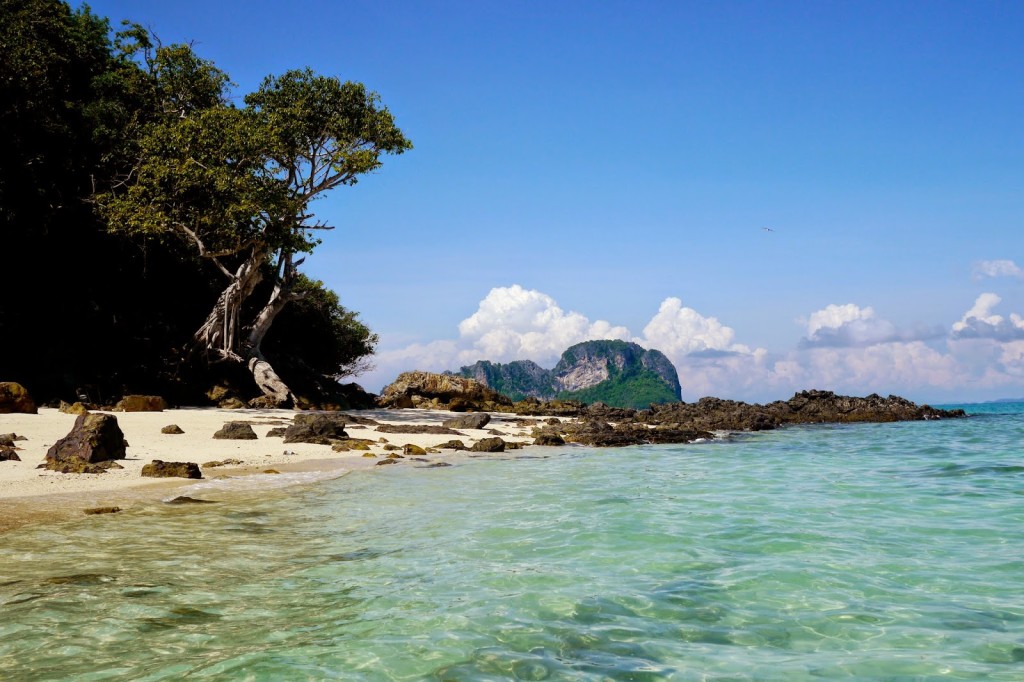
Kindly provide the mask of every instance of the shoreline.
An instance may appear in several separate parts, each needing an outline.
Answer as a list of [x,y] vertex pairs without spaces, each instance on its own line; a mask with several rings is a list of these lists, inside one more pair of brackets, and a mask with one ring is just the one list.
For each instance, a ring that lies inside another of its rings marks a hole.
[[[0,433],[14,433],[27,439],[15,442],[21,461],[0,461],[0,500],[5,512],[0,518],[0,534],[29,525],[57,522],[83,517],[88,509],[119,506],[122,510],[165,501],[199,485],[201,491],[218,489],[217,481],[224,481],[224,488],[256,488],[275,484],[265,477],[283,475],[282,485],[294,485],[339,477],[356,470],[368,470],[394,452],[406,444],[429,448],[457,438],[469,446],[479,439],[499,435],[507,441],[533,441],[523,427],[495,414],[484,429],[457,429],[462,435],[377,433],[377,425],[348,423],[345,429],[351,438],[374,441],[367,451],[334,452],[328,444],[284,443],[282,438],[266,436],[269,429],[290,425],[297,411],[265,409],[178,408],[157,412],[94,412],[114,415],[128,443],[127,458],[116,462],[125,468],[112,469],[100,474],[65,474],[38,468],[50,447],[70,431],[77,416],[42,407],[37,414],[0,414]],[[459,414],[444,411],[375,409],[347,411],[352,416],[394,426],[436,425]],[[203,479],[167,478],[142,478],[141,468],[156,458],[168,462],[194,462],[201,467]],[[212,434],[231,421],[249,422],[257,436],[257,440],[217,440]],[[431,461],[443,461],[456,453],[453,449],[427,455]],[[241,460],[242,464],[213,467],[203,465],[227,459]],[[161,427],[177,424],[184,434],[161,434]],[[303,473],[313,474],[304,478],[294,476]]]

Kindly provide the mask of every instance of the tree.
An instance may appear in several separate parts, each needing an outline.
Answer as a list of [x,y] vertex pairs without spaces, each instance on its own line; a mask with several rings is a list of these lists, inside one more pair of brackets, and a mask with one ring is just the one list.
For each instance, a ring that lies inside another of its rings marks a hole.
[[[356,184],[362,175],[380,168],[384,154],[401,154],[412,146],[395,124],[391,113],[361,84],[315,74],[308,69],[266,78],[258,90],[245,97],[242,109],[226,103],[227,77],[210,63],[197,58],[187,45],[162,46],[134,26],[120,45],[143,62],[155,113],[140,125],[138,153],[120,182],[96,198],[111,229],[185,242],[225,278],[225,286],[192,339],[191,350],[209,359],[246,363],[262,392],[279,405],[296,398],[262,353],[262,341],[285,306],[310,294],[310,287],[301,287],[298,266],[320,241],[314,234],[332,227],[316,220],[310,203],[332,189]],[[242,319],[249,299],[263,279],[271,277],[270,294],[250,318]]]

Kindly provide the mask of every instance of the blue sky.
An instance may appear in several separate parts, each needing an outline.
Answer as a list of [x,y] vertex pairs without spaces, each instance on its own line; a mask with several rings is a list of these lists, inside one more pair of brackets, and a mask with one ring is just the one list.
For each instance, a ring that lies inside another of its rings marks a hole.
[[318,216],[338,226],[307,263],[310,274],[323,280],[382,337],[376,371],[358,380],[374,391],[405,369],[448,369],[483,358],[499,361],[528,358],[550,367],[567,344],[600,335],[634,340],[665,351],[679,369],[685,400],[708,394],[752,400],[783,398],[804,387],[901,395],[936,402],[1024,395],[1024,256],[1020,229],[1024,210],[1024,4],[1006,2],[306,2],[137,2],[105,0],[91,3],[95,13],[149,25],[166,42],[188,41],[233,77],[239,96],[255,88],[263,76],[299,66],[365,83],[380,94],[416,147],[353,188],[340,190],[317,205]]

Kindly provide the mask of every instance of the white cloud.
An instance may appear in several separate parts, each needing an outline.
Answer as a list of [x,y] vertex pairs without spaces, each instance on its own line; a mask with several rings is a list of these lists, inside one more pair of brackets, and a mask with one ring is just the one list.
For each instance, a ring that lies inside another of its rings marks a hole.
[[514,286],[493,288],[479,304],[477,311],[458,325],[463,347],[460,357],[467,362],[485,359],[497,362],[506,362],[519,359],[530,359],[539,363],[554,362],[568,346],[584,341],[596,339],[629,339],[629,330],[602,320],[592,322],[585,316],[576,312],[565,312],[553,298],[541,292]]
[[1024,318],[1015,313],[1011,313],[1008,319],[992,311],[1002,300],[999,296],[993,293],[982,293],[976,300],[972,308],[965,312],[961,320],[952,325],[953,338],[988,338],[1003,341],[1009,341],[1024,339]]
[[1006,259],[994,260],[979,261],[974,264],[973,270],[975,279],[989,278],[1008,277],[1020,279],[1024,279],[1024,269],[1021,269],[1014,261]]
[[679,358],[688,354],[716,351],[731,353],[749,353],[750,349],[746,346],[734,343],[735,331],[731,328],[723,325],[715,317],[705,317],[692,308],[684,307],[681,300],[675,297],[669,297],[662,302],[657,313],[643,329],[644,337],[635,341],[646,347],[660,350],[671,358]]
[[869,307],[862,308],[855,304],[849,303],[844,305],[831,304],[811,314],[807,321],[807,336],[802,342],[803,347],[862,347],[897,340],[899,335],[894,325],[886,320],[876,318],[873,308]]

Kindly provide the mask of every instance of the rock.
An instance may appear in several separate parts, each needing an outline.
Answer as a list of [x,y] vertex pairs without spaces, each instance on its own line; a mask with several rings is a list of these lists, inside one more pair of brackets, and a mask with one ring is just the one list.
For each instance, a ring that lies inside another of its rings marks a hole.
[[121,508],[116,506],[104,506],[106,507],[87,508],[82,511],[87,515],[93,515],[117,513],[121,511]]
[[350,438],[344,430],[346,423],[344,414],[317,414],[297,414],[293,419],[293,424],[286,429],[284,435],[284,443],[308,443],[328,445]]
[[12,434],[0,434],[0,446],[14,447],[15,438],[15,434],[11,433]]
[[419,468],[440,468],[453,466],[449,463],[445,462],[435,462]]
[[559,434],[545,433],[537,436],[534,441],[534,445],[545,446],[561,446],[566,444],[564,440]]
[[506,444],[502,438],[496,437],[492,437],[490,438],[484,438],[475,443],[470,449],[471,451],[478,452],[504,452]]
[[351,449],[355,450],[366,451],[370,450],[370,446],[364,442],[356,442],[351,444]]
[[378,456],[370,452],[367,452],[362,455],[363,458],[375,458]]
[[214,439],[246,440],[256,440],[257,436],[248,422],[235,421],[228,422],[219,430],[213,436]]
[[166,426],[161,429],[161,433],[166,434],[172,434],[176,435],[185,433],[179,426],[175,424],[171,424]]
[[14,447],[7,445],[0,444],[0,461],[21,461]]
[[444,420],[441,426],[453,429],[481,429],[490,422],[491,416],[486,413],[471,413]]
[[0,382],[0,413],[15,413],[38,414],[38,408],[26,389],[21,385],[15,382]]
[[460,440],[451,440],[436,446],[439,449],[466,450],[468,450],[464,443]]
[[488,411],[507,411],[512,405],[511,400],[497,392],[473,380],[448,374],[441,374],[416,371],[402,373],[396,380],[382,391],[378,404],[383,407],[401,408],[416,407],[446,409],[454,402],[457,409],[461,410]]
[[162,411],[168,408],[166,401],[161,396],[133,395],[126,395],[115,406],[113,411],[128,412],[145,412]]
[[222,409],[241,409],[246,407],[246,403],[235,397],[230,397],[218,402],[218,407]]
[[421,447],[414,444],[406,444],[403,448],[403,454],[410,456],[423,456],[427,454],[425,449]]
[[281,437],[283,438],[287,429],[284,427],[275,427],[268,430],[265,437],[267,438],[276,437]]
[[14,442],[25,441],[29,440],[24,436],[18,435],[15,433],[10,433],[6,434],[0,434],[0,442],[7,441],[11,441],[12,445]]
[[141,473],[142,477],[153,477],[157,478],[170,477],[178,477],[192,479],[201,479],[202,477],[199,466],[195,463],[189,462],[166,462],[159,460],[153,460],[152,462],[144,466]]
[[282,473],[278,470],[274,469],[267,469],[262,472],[262,473],[267,474],[278,474]]
[[224,466],[235,466],[244,464],[243,460],[230,458],[223,460],[216,460],[207,462],[202,464],[202,467],[207,468],[214,468]]
[[68,473],[74,472],[96,473],[81,465],[99,464],[110,460],[125,459],[127,443],[114,415],[86,413],[78,416],[72,429],[68,435],[58,441],[47,451],[45,464],[47,468]]
[[393,464],[397,463],[399,461],[396,459],[392,459],[388,458],[377,462],[376,465],[377,466]]
[[78,415],[87,413],[90,407],[81,402],[77,402],[70,404],[64,401],[61,401],[58,408],[60,412],[70,414]]
[[66,462],[45,462],[37,466],[37,468],[43,468],[66,474],[72,473],[77,474],[101,474],[110,469],[123,469],[123,467],[112,460],[95,463],[90,463],[79,460],[70,460]]
[[178,496],[166,502],[166,504],[175,505],[207,504],[215,504],[215,501],[198,499],[187,496]]
[[444,426],[430,425],[386,425],[381,425],[376,428],[377,432],[396,434],[423,434],[446,435],[465,435],[460,432]]

